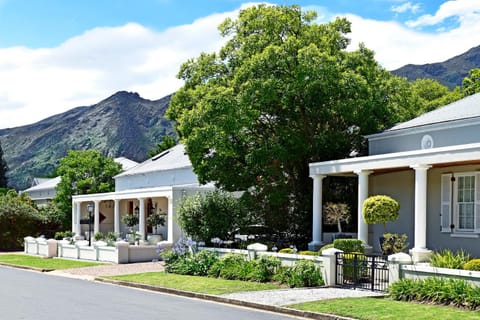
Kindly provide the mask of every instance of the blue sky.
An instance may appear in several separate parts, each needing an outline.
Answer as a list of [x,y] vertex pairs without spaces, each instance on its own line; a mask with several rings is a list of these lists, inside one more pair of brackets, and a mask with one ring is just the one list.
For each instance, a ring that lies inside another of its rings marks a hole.
[[[119,90],[135,91],[145,98],[158,99],[176,90],[182,84],[175,76],[181,63],[203,51],[208,52],[218,50],[224,42],[215,28],[226,17],[235,18],[239,10],[253,4],[242,0],[60,0],[0,0],[0,129],[34,122],[77,106],[94,104]],[[386,68],[391,70],[408,63],[417,64],[442,61],[480,44],[480,1],[476,0],[419,0],[300,0],[294,1],[281,0],[269,2],[282,5],[298,4],[304,9],[318,11],[318,23],[329,22],[337,16],[346,16],[352,23],[352,50],[361,42],[376,52],[376,58]]]

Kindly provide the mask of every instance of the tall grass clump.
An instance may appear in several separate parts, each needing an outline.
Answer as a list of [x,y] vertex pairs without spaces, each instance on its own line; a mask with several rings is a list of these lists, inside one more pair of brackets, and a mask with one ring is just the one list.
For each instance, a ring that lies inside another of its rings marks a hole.
[[448,249],[446,249],[439,252],[434,252],[430,259],[430,263],[435,267],[442,268],[459,269],[463,269],[465,264],[470,260],[470,255],[462,250],[455,252],[455,253]]

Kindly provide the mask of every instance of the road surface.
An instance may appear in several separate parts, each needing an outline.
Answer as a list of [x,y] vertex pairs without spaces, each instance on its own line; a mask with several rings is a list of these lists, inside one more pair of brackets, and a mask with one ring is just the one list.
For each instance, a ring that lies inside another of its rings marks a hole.
[[220,320],[295,319],[291,317],[216,303],[112,285],[39,273],[35,272],[4,267],[0,267],[0,319],[11,320],[23,319],[28,320],[94,320],[98,319],[107,320],[167,319],[172,320],[180,319],[205,320]]

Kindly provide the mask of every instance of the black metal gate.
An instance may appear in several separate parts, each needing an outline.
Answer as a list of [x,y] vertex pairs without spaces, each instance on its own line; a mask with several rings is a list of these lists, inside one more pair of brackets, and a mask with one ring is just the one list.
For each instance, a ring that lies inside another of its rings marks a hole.
[[388,264],[387,257],[379,255],[355,253],[350,253],[336,252],[336,266],[335,283],[339,286],[351,288],[360,288],[375,291],[385,291],[388,286]]

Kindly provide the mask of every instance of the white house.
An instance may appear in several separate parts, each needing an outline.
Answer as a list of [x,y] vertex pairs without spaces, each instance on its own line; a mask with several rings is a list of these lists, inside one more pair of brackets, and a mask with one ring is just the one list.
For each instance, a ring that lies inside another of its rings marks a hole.
[[148,215],[154,213],[165,214],[166,225],[158,228],[162,238],[170,243],[174,243],[181,236],[182,232],[175,219],[177,204],[184,196],[215,189],[213,185],[200,185],[183,145],[177,145],[114,177],[115,181],[115,192],[107,193],[73,196],[72,201],[72,231],[79,235],[85,235],[88,231],[88,226],[80,223],[82,219],[88,218],[87,205],[94,204],[94,214],[93,233],[100,232],[106,233],[111,231],[123,235],[128,232],[127,228],[121,221],[123,215],[139,213],[139,221],[138,230],[144,240],[146,235],[152,232],[152,227],[148,227],[146,223]]
[[361,208],[364,201],[368,196],[380,194],[389,195],[401,203],[400,215],[397,222],[387,224],[388,232],[407,233],[413,257],[417,261],[426,260],[431,251],[446,248],[453,250],[463,249],[475,256],[480,256],[480,145],[480,93],[468,97],[395,126],[381,133],[368,136],[369,148],[369,156],[314,163],[310,163],[310,173],[314,184],[313,207],[313,227],[311,248],[318,247],[322,242],[322,178],[332,175],[348,175],[358,177],[358,238],[379,251],[378,239],[383,231],[381,226],[368,226],[364,221],[361,214]]
[[[32,186],[29,188],[22,191],[22,193],[27,193],[32,200],[39,206],[45,205],[53,199],[56,195],[56,187],[61,179],[60,177],[50,178],[41,178],[35,177],[32,182]],[[114,161],[122,165],[122,170],[127,170],[137,165],[138,163],[134,161],[124,157],[119,157],[114,159]]]

